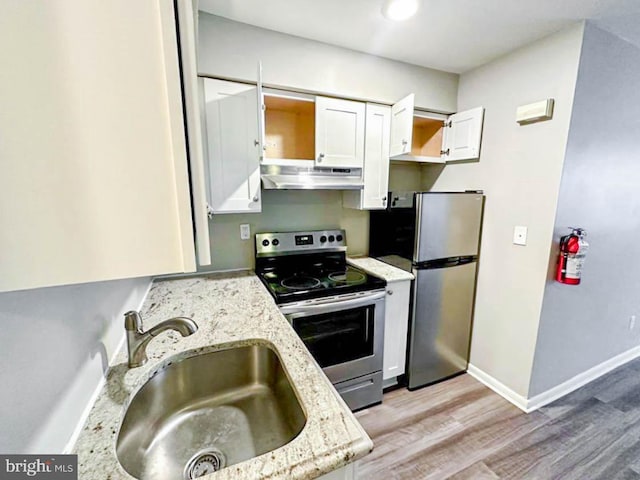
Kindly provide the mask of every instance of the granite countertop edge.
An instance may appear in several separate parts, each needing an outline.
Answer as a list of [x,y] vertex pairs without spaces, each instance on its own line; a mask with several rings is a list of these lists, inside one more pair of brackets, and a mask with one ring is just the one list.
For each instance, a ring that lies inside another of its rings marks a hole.
[[375,275],[389,282],[409,280],[413,280],[415,276],[411,273],[394,266],[371,257],[348,257],[347,260],[350,264],[360,268],[370,274]]
[[312,479],[342,467],[368,454],[373,448],[373,443],[279,310],[275,303],[258,278],[249,271],[155,280],[141,310],[145,330],[173,316],[189,316],[200,326],[197,333],[185,338],[174,332],[166,332],[150,342],[147,349],[149,362],[142,367],[131,369],[127,368],[126,345],[116,354],[108,370],[106,381],[92,408],[73,450],[78,456],[78,474],[82,480],[118,480],[133,479],[117,461],[115,446],[119,427],[127,405],[146,381],[169,363],[203,353],[243,345],[266,344],[275,348],[290,378],[299,400],[307,416],[307,422],[298,436],[284,446],[201,478],[210,480],[291,479]]

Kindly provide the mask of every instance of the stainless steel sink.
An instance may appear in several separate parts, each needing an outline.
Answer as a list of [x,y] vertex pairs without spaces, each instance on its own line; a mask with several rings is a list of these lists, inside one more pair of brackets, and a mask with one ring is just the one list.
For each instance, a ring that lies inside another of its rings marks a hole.
[[271,451],[288,443],[298,435],[307,420],[276,353],[268,346],[254,345],[223,350],[191,357],[169,365],[150,379],[136,394],[128,407],[119,431],[116,446],[117,457],[124,469],[131,475],[139,479],[192,479]]

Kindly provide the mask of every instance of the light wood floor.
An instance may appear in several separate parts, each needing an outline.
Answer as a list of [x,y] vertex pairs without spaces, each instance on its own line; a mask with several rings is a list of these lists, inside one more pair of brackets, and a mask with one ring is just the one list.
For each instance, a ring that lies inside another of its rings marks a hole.
[[536,412],[525,414],[466,374],[436,385],[412,392],[402,389],[385,394],[383,404],[357,413],[357,417],[374,442],[374,451],[359,462],[358,477],[363,480],[412,480],[452,478],[458,480],[511,479],[640,480],[640,359],[626,365]]

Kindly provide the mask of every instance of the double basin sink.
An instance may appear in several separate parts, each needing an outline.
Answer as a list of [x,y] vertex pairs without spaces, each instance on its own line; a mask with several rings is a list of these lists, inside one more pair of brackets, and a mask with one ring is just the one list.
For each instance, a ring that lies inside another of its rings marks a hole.
[[272,348],[264,345],[250,345],[206,353],[169,363],[145,383],[132,399],[124,416],[117,439],[116,451],[119,462],[130,475],[141,480],[152,479],[194,479],[274,450],[290,442],[300,433],[306,422],[305,414],[277,354]]

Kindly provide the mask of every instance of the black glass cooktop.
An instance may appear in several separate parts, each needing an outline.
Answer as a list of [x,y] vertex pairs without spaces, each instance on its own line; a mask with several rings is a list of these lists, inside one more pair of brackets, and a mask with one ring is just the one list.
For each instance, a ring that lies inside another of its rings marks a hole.
[[275,257],[264,259],[257,259],[256,268],[256,273],[279,304],[290,302],[383,288],[387,285],[383,279],[376,277],[346,263],[344,255],[338,254],[329,255],[325,254],[292,255],[284,257]]

